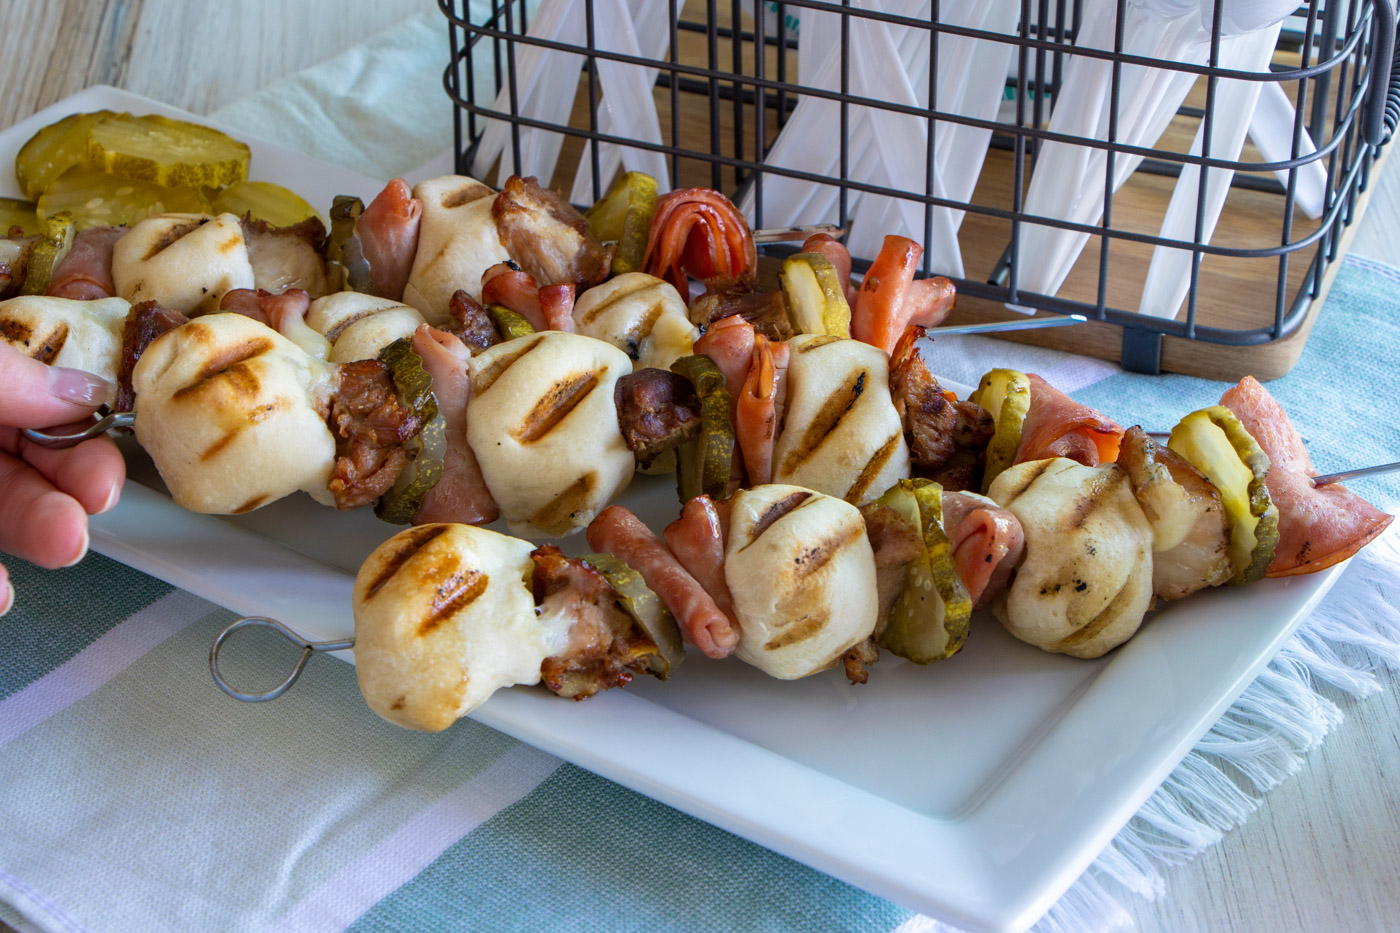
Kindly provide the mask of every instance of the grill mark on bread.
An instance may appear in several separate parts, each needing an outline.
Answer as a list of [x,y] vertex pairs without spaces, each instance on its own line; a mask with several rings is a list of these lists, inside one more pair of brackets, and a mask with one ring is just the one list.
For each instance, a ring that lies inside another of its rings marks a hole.
[[533,443],[543,438],[568,416],[576,407],[580,405],[599,383],[599,374],[589,371],[558,380],[536,401],[517,433],[517,438],[523,443]]
[[33,327],[25,322],[6,317],[0,317],[0,337],[10,342],[23,344],[27,347],[33,335]]
[[205,362],[194,381],[172,393],[172,400],[181,400],[198,393],[218,377],[223,376],[230,380],[237,391],[251,395],[258,391],[259,385],[255,372],[243,364],[273,349],[273,341],[264,337],[254,337],[217,351]]
[[418,637],[426,637],[450,618],[467,608],[484,593],[489,583],[489,578],[486,574],[476,570],[454,572],[436,588],[431,606],[432,612],[419,624]]
[[837,529],[824,540],[808,547],[794,559],[795,575],[799,580],[820,572],[838,554],[863,534],[863,523]]
[[[196,230],[208,222],[207,218],[175,225],[170,227],[152,242],[142,261],[148,261],[182,238]],[[229,251],[221,244],[220,250],[225,252]]]
[[444,209],[453,209],[488,196],[492,193],[492,189],[479,182],[473,181],[448,192],[444,192],[440,200],[440,206]]
[[242,514],[253,510],[259,507],[268,500],[268,494],[259,494],[238,507],[232,510],[232,514]]
[[626,339],[627,344],[623,349],[632,360],[636,361],[640,355],[640,344],[651,334],[664,310],[663,304],[658,301],[649,308],[638,322],[623,335]]
[[1080,495],[1073,508],[1064,516],[1063,527],[1067,533],[1082,529],[1085,523],[1126,478],[1126,474],[1122,469],[1112,468],[1098,471],[1099,475],[1094,477]]
[[1123,606],[1132,600],[1132,595],[1129,591],[1130,578],[1120,589],[1100,613],[1073,633],[1058,642],[1051,650],[1058,652],[1065,652],[1070,649],[1089,642],[1117,619]]
[[503,353],[494,359],[471,378],[473,395],[479,397],[489,390],[503,373],[521,359],[541,345],[547,337],[538,335],[530,342],[513,353]]
[[379,571],[367,588],[365,598],[367,600],[375,596],[398,572],[409,560],[432,541],[447,531],[449,526],[445,524],[431,524],[416,527],[400,534],[384,547],[391,549],[384,552],[380,561]]
[[[609,310],[619,302],[648,289],[656,288],[656,283],[644,280],[633,280],[627,284],[634,286],[624,290],[620,289],[616,291],[605,301],[600,302],[588,311],[582,318],[580,323],[585,326],[591,324],[602,314]],[[658,316],[662,303],[659,295],[654,302]]]
[[1018,485],[1009,490],[1001,490],[1004,497],[1000,504],[1003,508],[1007,508],[1018,498],[1030,489],[1055,462],[1051,459],[1038,461],[1031,466],[1017,474]]
[[393,310],[386,306],[385,308],[376,308],[364,309],[350,314],[325,331],[323,335],[333,345],[349,327],[356,323],[382,311]]
[[818,615],[805,615],[779,632],[764,645],[764,651],[772,651],[788,647],[810,639],[825,628],[830,619],[830,609],[823,609]]
[[563,535],[576,525],[572,517],[587,505],[597,483],[597,472],[590,471],[581,476],[548,504],[538,511],[530,522],[549,535]]
[[802,343],[797,347],[797,352],[804,354],[816,350],[843,339],[837,336],[831,335],[824,335]]
[[806,503],[813,497],[814,493],[804,490],[799,490],[771,503],[758,517],[749,533],[751,539],[740,550],[744,550],[755,542],[773,525],[781,519]]
[[856,503],[864,498],[871,485],[892,458],[902,439],[902,433],[895,433],[874,453],[844,496],[846,502]]
[[31,357],[45,364],[51,363],[62,350],[70,334],[69,325],[60,321],[47,336],[28,352]]
[[798,445],[785,456],[781,471],[782,475],[790,475],[821,446],[829,435],[835,431],[846,414],[850,412],[864,392],[868,374],[863,368],[841,387],[830,393],[805,430]]

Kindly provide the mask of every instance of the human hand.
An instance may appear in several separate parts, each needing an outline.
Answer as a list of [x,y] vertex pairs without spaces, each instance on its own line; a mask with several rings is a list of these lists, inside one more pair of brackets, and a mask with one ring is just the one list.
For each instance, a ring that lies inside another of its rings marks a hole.
[[[26,441],[18,429],[81,423],[100,404],[111,401],[116,388],[106,379],[78,370],[47,366],[0,342],[0,551],[51,569],[72,565],[84,556],[89,545],[87,516],[103,513],[116,504],[126,472],[121,454],[109,438],[99,437],[65,450],[48,450]],[[11,607],[15,595],[6,570],[0,563],[0,616]]]

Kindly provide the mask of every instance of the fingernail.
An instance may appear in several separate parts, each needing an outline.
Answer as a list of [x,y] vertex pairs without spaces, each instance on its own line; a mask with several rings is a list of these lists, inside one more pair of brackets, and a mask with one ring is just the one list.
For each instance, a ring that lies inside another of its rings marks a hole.
[[117,483],[112,488],[106,501],[97,514],[104,514],[113,509],[119,500],[123,485],[122,483]]
[[84,527],[79,547],[74,555],[59,566],[64,567],[73,566],[80,562],[86,555],[88,551],[90,542],[89,531],[87,527]]
[[92,407],[112,402],[116,393],[116,386],[108,380],[98,375],[81,370],[62,367],[50,367],[48,371],[48,389],[51,395],[65,401],[85,406]]
[[6,579],[2,590],[0,588],[0,615],[4,615],[12,606],[14,599],[14,592],[12,584]]

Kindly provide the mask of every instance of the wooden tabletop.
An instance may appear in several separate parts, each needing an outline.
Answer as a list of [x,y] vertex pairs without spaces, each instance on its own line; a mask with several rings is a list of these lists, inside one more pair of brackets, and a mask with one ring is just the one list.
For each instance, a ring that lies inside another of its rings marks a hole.
[[[1121,898],[1143,931],[1379,931],[1400,929],[1400,739],[1400,677],[1386,673],[1384,694],[1360,702],[1339,701],[1347,719],[1304,763],[1300,773],[1271,792],[1257,813],[1204,855],[1167,873],[1167,895],[1155,905],[1125,895]],[[197,113],[206,113],[353,46],[410,14],[437,9],[431,0],[306,0],[295,3],[255,0],[219,3],[184,0],[0,0],[0,128],[93,84],[112,84]],[[1400,239],[1392,234],[1400,217],[1400,172],[1393,168],[1382,178],[1352,252],[1400,267]]]

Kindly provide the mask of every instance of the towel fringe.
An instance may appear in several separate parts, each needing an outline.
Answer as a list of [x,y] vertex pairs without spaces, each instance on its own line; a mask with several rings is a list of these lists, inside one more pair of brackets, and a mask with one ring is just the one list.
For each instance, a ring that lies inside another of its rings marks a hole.
[[1344,717],[1341,708],[1318,689],[1331,688],[1354,700],[1372,696],[1382,688],[1375,674],[1383,669],[1400,670],[1400,574],[1400,537],[1389,531],[1352,560],[1344,585],[1337,585],[1277,656],[1185,758],[1077,882],[1033,928],[1036,933],[1111,932],[1131,927],[1132,921],[1110,886],[1151,901],[1165,892],[1164,869],[1187,862],[1215,844],[1259,807],[1264,794],[1301,768],[1304,759]]

